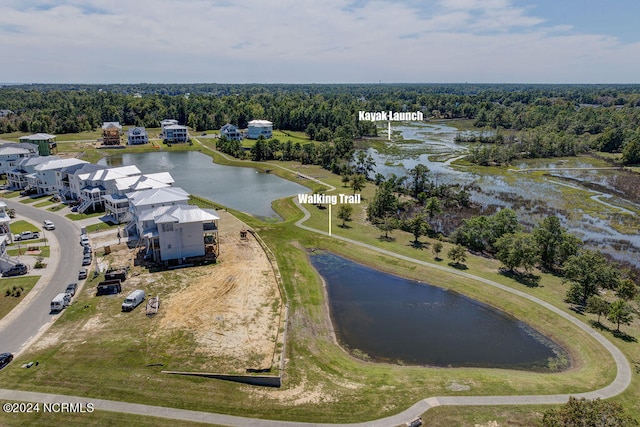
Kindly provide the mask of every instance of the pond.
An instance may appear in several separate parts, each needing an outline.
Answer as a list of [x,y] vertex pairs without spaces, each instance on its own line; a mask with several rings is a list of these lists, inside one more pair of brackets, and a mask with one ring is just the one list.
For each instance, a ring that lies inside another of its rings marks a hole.
[[[392,139],[367,150],[376,162],[375,173],[406,175],[408,170],[421,163],[428,167],[435,182],[470,186],[471,200],[489,211],[504,207],[512,208],[517,212],[521,221],[529,228],[533,227],[548,215],[554,214],[559,217],[564,227],[587,243],[592,248],[596,248],[610,255],[617,260],[626,262],[640,268],[640,235],[637,231],[640,226],[640,205],[624,199],[615,188],[628,178],[630,172],[593,169],[611,165],[601,160],[585,156],[565,159],[538,159],[522,161],[510,168],[457,167],[452,161],[468,152],[468,145],[453,142],[458,130],[443,123],[394,123],[392,129]],[[546,171],[517,172],[513,169],[542,168]]]
[[414,365],[424,365],[444,367],[479,367],[547,371],[550,359],[569,361],[568,356],[562,348],[523,322],[505,313],[456,293],[375,270],[330,253],[323,252],[311,255],[311,261],[325,281],[332,320],[338,342],[356,355],[365,354],[374,361]]
[[306,187],[271,174],[260,173],[255,169],[251,168],[227,166],[214,163],[210,157],[199,152],[191,151],[179,152],[126,153],[101,159],[98,163],[109,166],[136,165],[143,173],[170,172],[175,181],[175,186],[181,187],[191,194],[203,197],[230,208],[251,214],[257,217],[270,218],[278,218],[271,206],[272,201],[281,198],[309,192]]

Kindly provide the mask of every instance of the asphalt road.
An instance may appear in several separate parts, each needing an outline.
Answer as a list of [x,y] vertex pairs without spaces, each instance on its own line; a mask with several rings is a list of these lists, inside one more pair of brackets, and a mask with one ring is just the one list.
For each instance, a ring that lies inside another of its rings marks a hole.
[[51,231],[45,231],[44,235],[50,242],[52,255],[44,261],[54,270],[45,273],[34,288],[20,304],[4,318],[0,320],[0,353],[9,352],[18,355],[57,318],[58,314],[50,314],[50,301],[59,293],[65,291],[67,284],[78,281],[77,274],[82,262],[82,249],[79,243],[80,227],[73,222],[56,214],[8,199],[3,199],[9,208],[15,208],[17,214],[24,217],[40,227],[45,219],[51,219],[57,228]]

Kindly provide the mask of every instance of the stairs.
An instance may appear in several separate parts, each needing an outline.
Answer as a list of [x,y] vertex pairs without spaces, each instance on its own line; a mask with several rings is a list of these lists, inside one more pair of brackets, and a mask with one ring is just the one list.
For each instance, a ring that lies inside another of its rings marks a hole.
[[84,213],[91,205],[92,207],[92,201],[90,200],[86,200],[79,205],[77,211],[79,213]]

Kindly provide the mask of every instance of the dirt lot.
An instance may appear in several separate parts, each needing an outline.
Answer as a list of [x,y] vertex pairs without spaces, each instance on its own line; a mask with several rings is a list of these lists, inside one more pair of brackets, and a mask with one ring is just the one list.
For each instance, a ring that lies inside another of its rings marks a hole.
[[220,212],[220,228],[221,252],[217,265],[204,267],[207,274],[197,278],[185,289],[170,295],[163,302],[163,315],[160,323],[161,331],[177,328],[192,331],[201,348],[216,356],[226,356],[242,363],[247,368],[263,369],[271,367],[278,335],[282,303],[273,269],[263,249],[250,233],[246,239],[240,239],[240,231],[245,225],[226,212]]
[[[100,279],[90,277],[76,303],[80,306],[95,305],[97,311],[89,318],[84,317],[75,325],[76,333],[67,335],[74,338],[64,340],[66,349],[87,341],[111,339],[106,335],[131,334],[134,339],[137,331],[144,331],[146,339],[154,343],[149,349],[151,353],[166,353],[178,366],[172,364],[173,370],[231,373],[245,373],[247,368],[258,369],[277,368],[282,347],[283,305],[274,271],[264,251],[255,237],[248,233],[246,239],[241,239],[239,231],[247,227],[227,212],[219,212],[220,255],[216,264],[153,272],[146,266],[134,265],[135,249],[130,249],[124,244],[110,246],[111,254],[104,255],[104,243],[113,240],[118,230],[113,229],[113,237],[101,232],[92,239],[100,265],[131,266],[130,276],[123,284],[122,293],[118,295],[95,297],[95,286]],[[130,313],[120,313],[119,306],[126,295],[134,289],[144,289],[148,298],[158,296],[162,305],[154,317],[147,317],[144,303]],[[45,348],[59,343],[59,337],[49,333],[35,348]],[[176,335],[188,340],[188,346],[174,342]]]

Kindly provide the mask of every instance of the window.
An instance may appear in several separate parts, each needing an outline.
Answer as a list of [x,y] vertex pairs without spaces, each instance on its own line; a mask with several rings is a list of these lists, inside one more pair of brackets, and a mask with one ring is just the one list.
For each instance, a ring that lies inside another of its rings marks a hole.
[[162,225],[162,231],[165,232],[173,232],[173,224],[171,223],[165,223],[163,224]]

